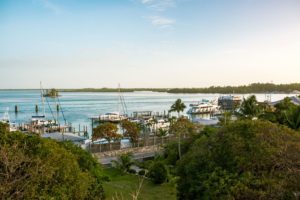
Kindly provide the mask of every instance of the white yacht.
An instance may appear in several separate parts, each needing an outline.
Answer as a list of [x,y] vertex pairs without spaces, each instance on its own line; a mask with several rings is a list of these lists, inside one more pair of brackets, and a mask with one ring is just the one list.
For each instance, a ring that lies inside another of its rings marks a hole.
[[127,117],[126,115],[122,115],[118,112],[110,112],[103,115],[100,115],[99,117],[99,121],[108,122],[119,122],[128,118]]
[[211,102],[207,101],[204,101],[200,102],[196,104],[190,104],[190,108],[187,113],[190,114],[214,114],[218,112],[219,112],[220,106],[216,105]]

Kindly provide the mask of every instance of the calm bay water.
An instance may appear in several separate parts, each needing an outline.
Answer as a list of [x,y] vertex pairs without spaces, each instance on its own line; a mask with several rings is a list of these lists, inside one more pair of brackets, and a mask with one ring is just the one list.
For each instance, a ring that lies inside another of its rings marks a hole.
[[[91,121],[88,119],[92,116],[95,116],[109,112],[118,111],[118,93],[108,93],[67,92],[61,93],[60,102],[67,122],[72,123],[72,126],[78,129],[79,125],[84,126],[88,126],[89,131],[91,127]],[[221,94],[174,94],[151,92],[135,92],[131,93],[123,93],[129,114],[135,111],[151,111],[160,112],[167,111],[176,99],[181,98],[187,106],[185,113],[186,112],[190,103],[201,101],[201,99],[214,100],[218,98]],[[1,119],[7,108],[9,108],[10,120],[19,123],[29,122],[32,115],[36,115],[35,110],[35,105],[38,103],[41,115],[42,106],[40,94],[39,90],[18,90],[8,91],[0,90],[0,117]],[[54,99],[48,98],[49,104],[45,100],[45,105],[46,115],[48,119],[54,119],[51,113],[51,109],[56,118],[56,111]],[[272,94],[272,101],[276,101],[288,96],[293,96],[293,94]],[[258,100],[262,101],[266,100],[266,94],[256,94]],[[20,108],[18,114],[15,114],[14,109],[15,104]],[[63,124],[63,118],[61,113],[58,114],[59,120]],[[239,95],[242,97],[246,97],[250,94],[246,95]]]

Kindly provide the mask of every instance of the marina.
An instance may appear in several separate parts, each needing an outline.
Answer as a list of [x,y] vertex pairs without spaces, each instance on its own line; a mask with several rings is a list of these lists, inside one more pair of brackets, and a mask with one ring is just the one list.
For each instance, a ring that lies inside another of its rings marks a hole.
[[[192,121],[204,125],[213,125],[218,123],[217,116],[221,114],[221,107],[225,105],[230,106],[230,98],[234,104],[249,95],[237,95],[234,97],[226,96],[219,94],[172,94],[157,92],[132,92],[120,94],[120,92],[115,93],[69,92],[63,92],[60,94],[59,101],[55,98],[47,98],[38,90],[4,90],[0,92],[0,112],[1,120],[10,124],[10,131],[18,130],[45,135],[42,137],[48,137],[59,140],[66,139],[74,140],[74,142],[81,141],[81,145],[85,145],[86,141],[92,142],[90,139],[94,128],[101,123],[110,122],[118,124],[123,120],[127,119],[140,125],[147,128],[148,134],[153,136],[160,130],[168,130],[171,118],[177,116],[177,114],[168,112],[172,104],[176,99],[180,98],[187,106],[181,115],[187,117]],[[295,96],[292,94],[272,94],[272,101],[278,101],[287,96]],[[123,138],[118,148],[124,147],[128,146],[128,139]],[[266,99],[264,94],[256,94],[259,101],[265,101]],[[94,144],[107,144],[106,140],[98,140]],[[122,134],[121,128],[119,127],[120,134]]]

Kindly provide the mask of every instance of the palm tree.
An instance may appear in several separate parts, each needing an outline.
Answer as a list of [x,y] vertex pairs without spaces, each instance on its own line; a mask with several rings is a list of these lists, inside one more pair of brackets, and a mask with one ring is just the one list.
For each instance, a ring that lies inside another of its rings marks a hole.
[[181,99],[177,99],[173,105],[171,107],[169,111],[170,112],[177,112],[178,116],[179,119],[180,112],[183,112],[186,107],[184,103],[183,103]]
[[290,109],[289,110],[285,112],[286,122],[289,127],[295,130],[300,130],[300,106],[298,106],[298,107]]
[[[180,112],[184,111],[184,110],[186,107],[184,103],[183,103],[181,99],[177,99],[173,105],[171,107],[169,111],[170,112],[177,112],[178,116],[178,118],[179,120]],[[178,147],[179,157],[181,160],[181,134],[179,131],[178,138]]]
[[245,97],[240,108],[240,113],[243,117],[252,119],[260,114],[261,110],[255,95],[250,95],[246,100]]
[[165,137],[167,135],[168,131],[164,129],[160,128],[158,130],[158,136],[161,137],[161,145],[163,145],[163,137]]
[[123,154],[119,156],[118,156],[117,160],[113,160],[112,163],[115,164],[115,167],[123,172],[127,172],[134,163],[133,159],[132,158],[132,154],[130,153],[125,153],[127,154]]

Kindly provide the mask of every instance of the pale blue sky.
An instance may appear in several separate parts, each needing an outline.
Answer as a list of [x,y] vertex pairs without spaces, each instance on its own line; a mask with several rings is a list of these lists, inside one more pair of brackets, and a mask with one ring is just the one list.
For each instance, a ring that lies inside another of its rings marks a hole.
[[215,85],[233,85],[248,84],[254,82],[268,82],[281,83],[300,82],[300,0],[294,0],[77,0],[0,0],[0,88],[38,88],[40,79],[46,87],[69,88],[102,87],[116,87],[119,82],[124,87],[201,87]]

